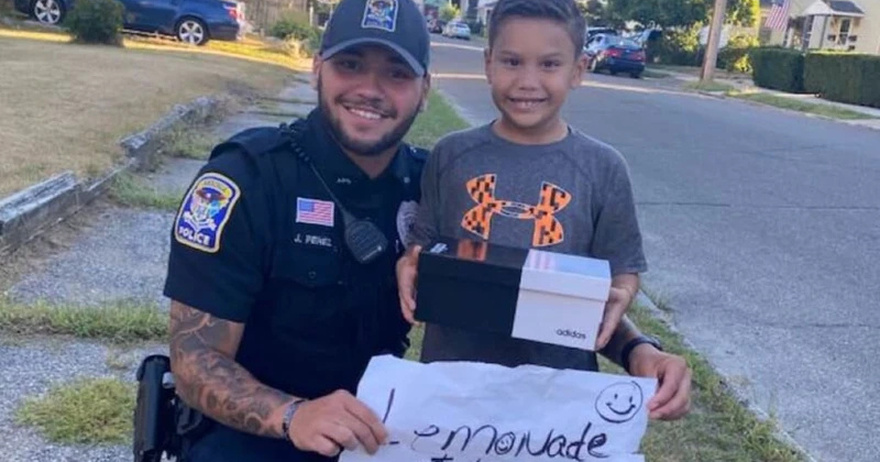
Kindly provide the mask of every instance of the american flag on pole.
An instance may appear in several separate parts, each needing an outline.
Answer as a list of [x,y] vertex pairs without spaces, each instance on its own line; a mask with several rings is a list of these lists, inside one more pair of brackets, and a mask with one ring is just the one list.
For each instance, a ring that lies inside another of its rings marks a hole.
[[320,225],[330,227],[334,227],[334,202],[297,197],[296,223],[302,223]]
[[786,30],[789,18],[789,12],[791,4],[791,0],[772,0],[772,5],[765,22],[765,27],[774,30]]

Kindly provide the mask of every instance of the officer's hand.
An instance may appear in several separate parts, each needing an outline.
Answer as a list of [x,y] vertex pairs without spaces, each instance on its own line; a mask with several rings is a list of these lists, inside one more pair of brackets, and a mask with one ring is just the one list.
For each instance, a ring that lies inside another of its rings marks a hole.
[[335,457],[344,449],[353,450],[362,445],[370,455],[375,453],[380,445],[386,442],[387,432],[383,424],[373,412],[348,392],[340,390],[321,398],[305,402],[297,409],[290,423],[289,435],[295,446],[303,451],[316,452],[328,457]]
[[416,307],[415,295],[416,291],[417,271],[418,260],[421,249],[421,246],[415,245],[397,261],[397,275],[400,303],[403,316],[406,320],[412,324],[417,324],[414,315]]

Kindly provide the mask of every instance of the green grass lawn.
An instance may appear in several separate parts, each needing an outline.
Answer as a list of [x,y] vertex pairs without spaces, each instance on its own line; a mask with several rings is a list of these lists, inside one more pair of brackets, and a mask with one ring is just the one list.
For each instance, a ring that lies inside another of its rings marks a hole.
[[712,92],[726,92],[731,91],[735,88],[733,86],[728,84],[712,81],[708,82],[694,82],[686,84],[684,87],[688,89],[701,91]]
[[756,92],[729,92],[728,96],[743,100],[750,101],[790,110],[827,117],[844,120],[875,119],[870,115],[840,107],[826,104],[808,102],[792,97],[785,97],[766,93]]

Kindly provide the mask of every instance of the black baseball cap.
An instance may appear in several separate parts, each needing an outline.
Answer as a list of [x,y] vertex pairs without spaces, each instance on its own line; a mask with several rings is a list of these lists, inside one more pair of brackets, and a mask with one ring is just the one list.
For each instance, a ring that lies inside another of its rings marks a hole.
[[320,52],[321,59],[328,59],[337,53],[356,45],[365,44],[376,44],[388,47],[402,57],[419,76],[425,75],[429,67],[430,40],[425,19],[413,0],[342,0],[334,10],[323,36]]

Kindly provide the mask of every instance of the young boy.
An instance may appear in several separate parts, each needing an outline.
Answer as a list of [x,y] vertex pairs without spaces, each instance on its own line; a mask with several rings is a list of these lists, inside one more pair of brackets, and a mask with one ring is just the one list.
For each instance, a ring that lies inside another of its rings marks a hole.
[[[638,273],[647,270],[627,167],[618,151],[568,126],[559,114],[569,91],[580,86],[585,67],[583,53],[585,23],[573,0],[500,0],[495,6],[489,28],[489,46],[485,55],[486,73],[500,118],[485,126],[449,135],[437,143],[424,170],[421,203],[417,221],[408,243],[413,248],[400,264],[401,304],[406,317],[413,322],[415,265],[418,249],[439,236],[473,239],[522,248],[536,248],[609,260],[613,276],[612,289],[597,343],[600,349],[609,343],[639,285]],[[512,338],[478,335],[429,323],[426,327],[422,360],[473,360],[513,366],[529,363],[558,368],[597,370],[596,356],[580,350]]]

